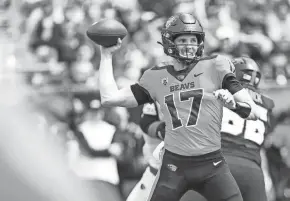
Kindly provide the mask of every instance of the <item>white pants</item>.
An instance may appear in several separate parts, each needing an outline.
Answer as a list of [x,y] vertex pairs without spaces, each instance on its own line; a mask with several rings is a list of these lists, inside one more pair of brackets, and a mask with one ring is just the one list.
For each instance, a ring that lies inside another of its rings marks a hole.
[[151,172],[149,167],[147,167],[141,179],[135,186],[129,195],[126,201],[146,201],[148,198],[152,187],[155,179],[155,175]]

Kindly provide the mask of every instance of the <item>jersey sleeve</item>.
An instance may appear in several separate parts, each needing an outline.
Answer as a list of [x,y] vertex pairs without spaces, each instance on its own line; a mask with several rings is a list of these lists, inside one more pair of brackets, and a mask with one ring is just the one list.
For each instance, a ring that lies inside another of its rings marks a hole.
[[151,69],[149,69],[145,71],[140,79],[138,83],[140,86],[146,90],[152,99],[153,100],[155,100],[154,87],[153,80],[154,82],[154,77],[153,77]]
[[230,76],[234,76],[235,78],[235,68],[233,64],[230,60],[230,59],[225,56],[222,56],[220,55],[216,57],[215,62],[216,71],[217,83],[219,84],[219,88],[222,88],[224,78]]
[[[150,92],[152,88],[151,86],[152,84],[148,81],[150,76],[148,74],[146,70],[140,79],[139,83],[137,83],[133,85],[131,85],[131,90],[138,104],[138,105],[142,105],[146,103],[153,103],[154,101]],[[152,83],[152,79],[151,77],[151,81]]]

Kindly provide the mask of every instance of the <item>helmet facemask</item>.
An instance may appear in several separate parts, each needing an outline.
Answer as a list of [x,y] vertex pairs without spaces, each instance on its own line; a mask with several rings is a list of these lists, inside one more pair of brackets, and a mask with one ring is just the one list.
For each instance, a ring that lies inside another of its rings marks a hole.
[[238,58],[235,58],[233,61],[234,67],[235,65],[236,75],[237,79],[246,87],[248,87],[258,89],[259,84],[261,79],[261,74],[260,69],[258,65],[255,61],[250,58],[246,57],[242,57]]
[[[162,39],[163,43],[164,51],[167,55],[172,57],[179,61],[179,62],[187,64],[187,65],[192,63],[195,61],[199,60],[203,53],[204,46],[203,43],[203,36],[198,34],[197,33],[196,35],[198,39],[198,45],[194,45],[190,44],[188,45],[182,44],[183,48],[181,49],[177,47],[180,45],[176,45],[174,42],[174,38],[175,40],[177,34],[170,34],[166,33],[167,34],[162,34]],[[178,36],[179,36],[183,34],[194,34],[196,33],[188,33],[187,32],[180,34],[179,32]],[[170,36],[171,35],[171,37],[167,37]]]
[[[160,43],[163,47],[165,54],[174,58],[180,62],[188,65],[200,59],[203,53],[204,45],[204,33],[202,28],[200,24],[195,17],[190,14],[180,14],[172,17],[168,20],[164,26],[161,31],[162,40],[162,44]],[[198,46],[197,48],[192,45],[183,45],[185,48],[180,51],[178,47],[174,42],[177,37],[184,34],[192,34],[196,35],[198,42]],[[194,53],[191,56],[190,52]]]
[[253,88],[257,89],[261,79],[261,73],[257,71],[249,70],[243,70],[242,72],[241,70],[242,76],[240,79],[240,81],[243,85],[248,86],[255,87]]

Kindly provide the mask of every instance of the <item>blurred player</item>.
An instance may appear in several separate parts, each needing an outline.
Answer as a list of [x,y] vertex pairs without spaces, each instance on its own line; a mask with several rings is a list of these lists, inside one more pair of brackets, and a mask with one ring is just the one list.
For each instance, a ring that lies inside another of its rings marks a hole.
[[[221,56],[203,57],[204,32],[202,27],[192,14],[177,14],[168,19],[161,31],[164,52],[173,59],[169,62],[160,64],[146,71],[138,83],[118,90],[113,74],[112,54],[121,47],[121,40],[114,46],[107,48],[101,47],[101,60],[99,72],[99,84],[101,95],[101,101],[104,106],[136,107],[145,103],[156,102],[160,105],[166,126],[165,149],[161,166],[148,200],[154,201],[161,200],[178,201],[188,189],[193,189],[201,193],[210,201],[233,201],[242,200],[241,194],[235,181],[232,176],[221,152],[221,142],[220,132],[222,116],[223,104],[235,109],[243,118],[256,119],[260,116],[256,105],[248,93],[241,85],[235,77],[233,64],[225,57]],[[236,106],[236,102],[244,102],[245,107]],[[234,95],[229,97],[228,91]]]
[[128,197],[126,201],[135,201],[137,200],[142,201],[146,201],[148,198],[156,176],[159,168],[161,164],[161,161],[157,159],[153,156],[153,152],[156,148],[162,141],[157,136],[157,132],[165,133],[165,126],[164,122],[160,121],[159,114],[157,109],[156,104],[148,104],[150,103],[144,105],[142,114],[140,122],[140,126],[145,135],[143,135],[145,143],[143,147],[143,153],[145,158],[148,162],[148,166],[143,174],[141,179],[135,186]]
[[265,135],[271,131],[271,123],[270,119],[272,110],[274,106],[274,102],[270,99],[259,92],[258,88],[261,77],[261,74],[258,65],[252,59],[245,57],[233,59],[236,71],[236,77],[249,92],[253,99],[259,107],[261,115],[259,120],[255,121],[247,120],[243,119],[235,113],[225,107],[223,116],[221,133],[222,139],[222,150],[230,169],[240,188],[244,201],[267,201],[263,172],[261,166],[261,157],[260,153],[261,147],[264,141]]
[[36,100],[33,98],[31,88],[26,86],[21,75],[15,73],[13,69],[0,75],[0,91],[3,95],[0,100],[0,195],[0,200],[13,201],[11,200],[36,201],[61,201],[65,200],[76,201],[82,200],[91,201],[108,201],[106,194],[98,189],[94,189],[91,185],[78,178],[69,170],[63,155],[63,148],[59,143],[55,143],[53,134],[47,130],[43,129],[39,115],[40,111],[37,109]]

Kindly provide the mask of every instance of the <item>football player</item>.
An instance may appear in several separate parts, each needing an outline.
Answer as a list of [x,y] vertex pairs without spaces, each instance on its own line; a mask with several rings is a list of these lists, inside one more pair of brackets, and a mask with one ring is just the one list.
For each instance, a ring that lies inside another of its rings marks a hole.
[[[160,200],[177,201],[189,189],[193,189],[201,193],[210,201],[238,201],[242,200],[240,191],[225,161],[221,151],[221,139],[220,132],[222,117],[223,103],[216,96],[225,100],[228,105],[235,109],[241,117],[251,119],[259,119],[259,112],[256,105],[247,91],[242,86],[236,78],[234,72],[234,67],[231,61],[225,57],[221,56],[202,57],[205,34],[201,25],[193,15],[181,13],[173,16],[168,19],[161,31],[163,48],[165,53],[173,59],[169,62],[163,63],[145,71],[139,82],[131,86],[118,89],[113,75],[112,54],[122,46],[120,38],[117,44],[111,47],[101,47],[101,59],[98,79],[102,105],[109,107],[115,106],[130,107],[136,107],[145,103],[156,102],[160,105],[166,126],[165,149],[162,159],[162,163],[148,200],[155,201]],[[232,93],[235,100],[223,98],[225,89]],[[241,101],[245,107],[239,107]]]
[[148,166],[143,174],[143,175],[139,182],[135,186],[127,198],[127,201],[135,201],[137,200],[142,201],[146,201],[148,198],[153,184],[159,168],[162,162],[157,158],[153,156],[153,152],[162,141],[157,136],[159,132],[159,136],[164,136],[165,132],[165,123],[160,120],[160,114],[155,103],[150,104],[148,103],[144,105],[142,115],[140,121],[140,127],[144,133],[143,137],[145,142],[143,148],[143,153],[145,158],[148,163]]
[[[232,173],[238,184],[244,201],[267,201],[264,178],[261,163],[261,158],[260,151],[266,134],[272,131],[271,120],[274,103],[271,99],[261,94],[258,88],[261,77],[261,73],[259,68],[255,61],[247,57],[241,57],[233,60],[236,72],[236,77],[249,92],[253,99],[259,106],[261,113],[261,119],[254,121],[244,119],[231,110],[225,107],[223,109],[223,115],[221,132],[222,140],[222,149],[223,153]],[[199,198],[192,197],[193,200],[198,200]],[[161,150],[156,150],[154,151],[158,152]]]
[[243,197],[244,201],[267,201],[263,172],[261,166],[261,158],[260,151],[266,134],[272,130],[271,123],[271,112],[274,106],[273,100],[263,95],[258,88],[261,77],[261,74],[258,66],[255,61],[247,57],[241,57],[233,60],[236,71],[236,77],[248,91],[258,106],[261,114],[259,120],[255,121],[242,119],[241,117],[232,111],[224,107],[221,132],[222,140],[222,151],[233,175],[237,182]]

